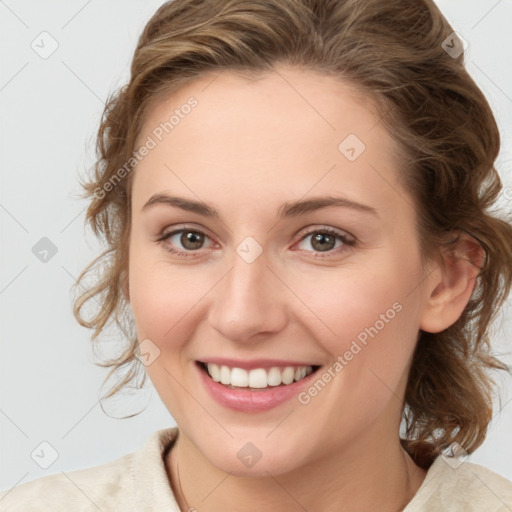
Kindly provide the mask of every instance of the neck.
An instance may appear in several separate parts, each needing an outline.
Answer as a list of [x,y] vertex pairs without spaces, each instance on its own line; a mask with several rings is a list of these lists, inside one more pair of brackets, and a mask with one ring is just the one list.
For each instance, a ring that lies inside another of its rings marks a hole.
[[188,438],[180,433],[179,438],[167,455],[166,464],[169,480],[181,510],[185,511],[197,509],[206,512],[232,509],[235,502],[237,509],[254,512],[267,508],[288,512],[295,512],[301,509],[323,512],[339,512],[341,503],[346,510],[392,512],[402,510],[412,498],[424,479],[426,472],[414,464],[401,446],[399,440],[386,442],[374,432],[363,435],[341,451],[318,458],[287,473],[257,477],[237,477],[220,470],[202,455]]

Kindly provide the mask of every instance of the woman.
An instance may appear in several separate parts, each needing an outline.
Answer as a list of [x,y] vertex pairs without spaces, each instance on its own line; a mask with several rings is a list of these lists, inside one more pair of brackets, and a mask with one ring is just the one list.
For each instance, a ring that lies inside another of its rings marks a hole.
[[[105,465],[41,479],[15,488],[3,500],[8,510],[64,510],[72,509],[209,511],[262,510],[358,511],[511,510],[512,483],[464,459],[483,442],[492,414],[493,383],[488,371],[508,368],[490,354],[489,327],[510,289],[512,272],[512,226],[489,212],[502,187],[494,165],[500,146],[498,127],[485,98],[463,67],[463,45],[435,5],[427,0],[354,1],[348,0],[177,0],[163,4],[145,27],[133,57],[130,82],[108,101],[98,136],[99,159],[94,176],[84,186],[90,205],[86,216],[97,235],[104,237],[108,248],[80,277],[100,269],[97,284],[79,296],[74,307],[79,322],[93,329],[95,339],[112,320],[126,333],[127,350],[110,364],[113,372],[128,365],[132,369],[110,393],[114,394],[136,376],[141,364],[179,427],[157,431],[139,451]],[[81,308],[94,297],[103,303],[93,318],[85,319]]]

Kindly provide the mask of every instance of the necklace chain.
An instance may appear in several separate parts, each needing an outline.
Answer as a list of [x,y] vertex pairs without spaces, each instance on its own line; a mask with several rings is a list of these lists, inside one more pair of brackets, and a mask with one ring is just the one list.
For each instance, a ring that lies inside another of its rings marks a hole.
[[178,481],[179,489],[182,499],[184,500],[187,507],[187,512],[191,509],[185,497],[183,492],[180,478],[179,471],[178,461],[176,461],[176,465]]

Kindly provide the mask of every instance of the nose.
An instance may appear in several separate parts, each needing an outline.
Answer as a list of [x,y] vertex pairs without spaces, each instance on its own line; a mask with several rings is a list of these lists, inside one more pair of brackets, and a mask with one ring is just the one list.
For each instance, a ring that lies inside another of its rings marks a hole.
[[248,262],[235,253],[232,268],[214,290],[214,298],[209,313],[209,324],[225,338],[238,343],[250,343],[260,339],[262,335],[270,336],[279,332],[284,328],[287,322],[287,289],[278,276],[276,270],[271,269],[266,257],[262,254],[254,261]]

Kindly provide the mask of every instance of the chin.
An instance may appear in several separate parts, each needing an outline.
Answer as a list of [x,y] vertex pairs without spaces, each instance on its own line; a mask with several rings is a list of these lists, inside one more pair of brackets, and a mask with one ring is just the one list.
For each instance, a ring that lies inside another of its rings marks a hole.
[[255,478],[262,477],[268,478],[269,474],[275,476],[296,470],[301,461],[296,457],[297,452],[292,445],[288,445],[286,452],[278,450],[268,443],[266,447],[258,449],[255,444],[246,441],[240,442],[235,441],[232,445],[212,451],[210,446],[208,450],[202,452],[205,457],[209,459],[210,463],[222,471],[233,476],[244,478],[251,477]]

